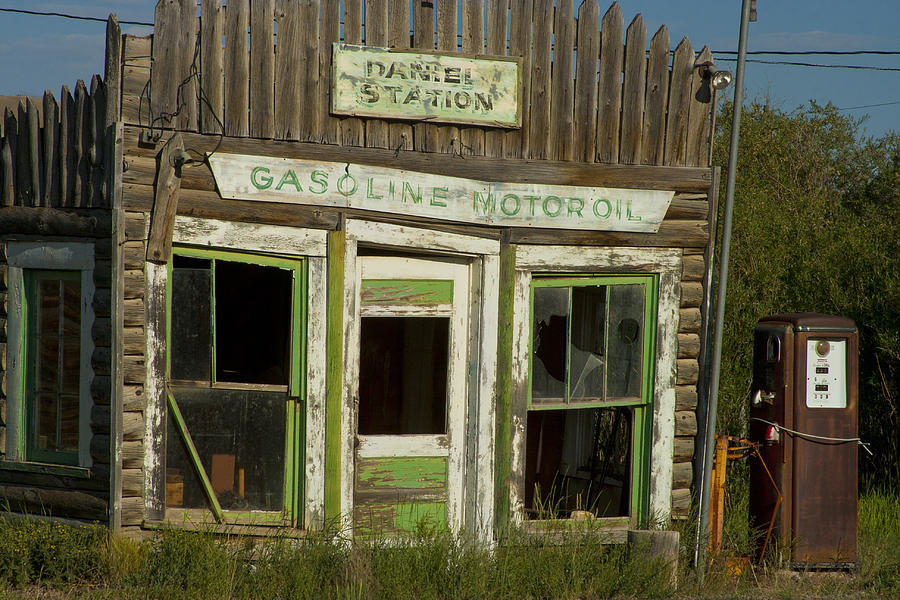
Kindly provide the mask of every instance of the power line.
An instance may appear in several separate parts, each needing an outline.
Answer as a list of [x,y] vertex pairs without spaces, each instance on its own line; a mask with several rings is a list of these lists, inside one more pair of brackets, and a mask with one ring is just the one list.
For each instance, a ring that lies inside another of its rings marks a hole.
[[[842,65],[785,61],[774,61],[755,59],[747,59],[746,62],[775,65],[799,66],[806,67],[844,69],[887,71],[900,72],[900,68],[896,67],[882,67],[866,65]],[[722,58],[720,60],[734,63],[737,59],[729,58]]]
[[[43,12],[20,9],[0,8],[0,12],[25,14],[35,16],[49,16],[77,20],[89,21],[106,23],[108,19],[96,17],[89,17],[69,14],[56,12]],[[140,25],[153,27],[154,23],[141,22],[135,21],[120,20],[119,24]]]
[[[796,55],[835,55],[839,56],[844,55],[900,55],[900,50],[896,51],[880,50],[855,50],[851,51],[750,51],[746,53],[749,55],[783,55],[787,56]],[[713,54],[737,54],[737,51],[712,51]]]
[[887,106],[900,104],[900,101],[895,101],[891,102],[874,104],[858,106],[837,108],[836,110],[841,111],[851,110],[862,109]]

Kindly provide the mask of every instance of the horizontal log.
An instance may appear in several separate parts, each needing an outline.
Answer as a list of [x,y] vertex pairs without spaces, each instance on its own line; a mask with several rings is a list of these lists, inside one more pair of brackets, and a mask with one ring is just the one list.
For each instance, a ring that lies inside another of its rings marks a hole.
[[672,201],[664,217],[665,220],[706,220],[708,213],[708,202],[704,201],[680,199],[677,195]]
[[137,497],[142,495],[143,487],[143,471],[140,469],[131,469],[123,468],[122,473],[122,493],[123,497]]
[[698,401],[697,385],[684,385],[682,386],[676,386],[676,411],[690,410],[692,411],[696,409]]
[[145,242],[142,240],[137,241],[126,241],[123,247],[124,267],[127,270],[138,270],[142,271],[144,267],[146,252]]
[[122,370],[124,383],[129,384],[143,384],[146,376],[146,369],[143,355],[125,355],[123,358],[123,366]]
[[693,436],[697,434],[697,423],[696,414],[692,411],[680,411],[675,413],[675,436]]
[[706,273],[706,266],[705,257],[702,253],[695,255],[687,255],[683,256],[683,262],[682,281],[702,281]]
[[691,460],[694,455],[694,448],[695,446],[693,437],[676,437],[674,440],[673,456],[677,459],[686,460]]
[[[325,229],[336,229],[339,218],[339,212],[333,209],[287,204],[221,199],[217,193],[192,190],[188,193],[179,193],[177,214],[181,215],[230,221],[286,225]],[[123,195],[126,206],[131,209],[149,210],[152,206],[154,191],[152,185],[123,184]]]
[[681,308],[680,311],[679,332],[686,333],[699,333],[702,321],[700,308]]
[[91,382],[91,396],[95,404],[107,405],[110,403],[111,391],[111,381],[109,375],[95,375]]
[[699,362],[695,359],[677,359],[677,385],[697,384],[699,375]]
[[107,433],[102,435],[94,435],[91,440],[90,448],[91,456],[95,463],[99,463],[107,465],[110,463],[110,436],[108,430]]
[[698,334],[694,333],[678,333],[678,358],[698,358],[700,351],[700,339]]
[[145,351],[145,336],[143,327],[124,327],[123,334],[124,354],[133,356],[138,355],[142,356]]
[[96,376],[109,376],[111,371],[111,351],[109,347],[96,346],[94,349],[91,359],[91,366]]
[[144,307],[144,303],[142,299],[125,299],[123,314],[124,324],[126,327],[133,326],[144,326],[145,318]]
[[144,447],[142,441],[124,441],[121,448],[122,464],[122,468],[134,469],[138,469],[142,468],[144,459]]
[[127,498],[122,498],[120,503],[121,511],[121,521],[123,526],[133,526],[142,524],[144,517],[144,500],[140,497],[129,497]]
[[689,488],[693,480],[693,466],[691,462],[681,462],[673,464],[673,489]]
[[681,307],[700,307],[703,300],[703,284],[700,282],[681,282]]
[[143,298],[146,284],[143,271],[139,270],[127,270],[124,274],[124,298],[128,299]]
[[122,93],[126,95],[139,97],[147,92],[149,88],[150,71],[149,64],[145,66],[141,62],[134,64],[126,64],[123,69],[122,78]]
[[111,343],[111,322],[110,318],[105,317],[103,318],[95,318],[92,326],[91,335],[95,346],[102,346],[109,347]]
[[110,288],[112,268],[110,260],[95,260],[93,272],[93,277],[96,288]]
[[663,221],[657,233],[635,233],[576,230],[531,229],[521,228],[510,229],[510,242],[527,244],[612,245],[642,246],[655,247],[697,247],[706,246],[708,239],[708,225],[706,221]]
[[91,409],[90,422],[91,420],[91,428],[95,435],[109,435],[111,426],[110,422],[111,414],[111,410],[109,405],[94,405]]
[[[124,162],[122,180],[123,184],[146,184],[155,180],[157,168],[155,157],[150,157],[131,155],[125,158]],[[182,189],[216,192],[216,185],[213,175],[206,163],[197,163],[185,167],[181,169],[180,185]]]
[[[643,165],[622,165],[545,160],[531,160],[478,157],[388,149],[346,147],[312,143],[285,142],[227,137],[220,141],[218,137],[183,132],[184,145],[201,153],[213,151],[218,145],[218,152],[353,163],[402,169],[487,181],[506,181],[562,185],[595,186],[640,189],[673,190],[677,192],[707,192],[712,181],[713,169],[707,168],[649,166]],[[142,128],[126,125],[124,139],[124,151],[127,157],[136,156],[154,157],[166,139],[160,139],[157,148],[142,148],[137,143]]]
[[95,435],[109,435],[111,431],[111,405],[94,405],[91,410],[91,428]]
[[106,500],[97,496],[80,491],[43,489],[23,486],[0,485],[0,498],[4,499],[6,506],[10,511],[78,519],[104,521],[108,518],[107,511],[108,505]]
[[122,401],[123,411],[127,411],[138,412],[144,410],[144,391],[142,385],[131,385],[127,384],[123,386],[123,397]]
[[61,475],[58,471],[54,472],[58,467],[50,466],[31,465],[28,470],[10,469],[0,469],[0,484],[7,484],[29,486],[52,489],[74,490],[92,492],[108,492],[109,486],[109,471],[105,464],[94,464],[89,471],[89,477]]
[[692,494],[690,488],[682,488],[680,489],[673,489],[672,494],[672,505],[673,513],[675,513],[679,516],[686,516],[692,507]]
[[123,59],[126,65],[143,65],[149,68],[151,63],[152,36],[141,37],[127,34],[123,36],[124,40],[123,47]]
[[111,301],[111,293],[109,288],[101,288],[95,290],[92,305],[95,317],[110,317]]
[[0,211],[0,235],[10,234],[52,236],[91,237],[95,238],[109,236],[111,228],[111,220],[109,212],[97,209],[86,209],[72,210],[43,207],[39,208],[18,206],[9,206]]
[[147,213],[136,211],[125,211],[125,232],[127,240],[145,240],[149,234],[148,225],[148,218]]
[[144,439],[145,431],[145,427],[143,413],[139,412],[123,412],[123,441],[135,441]]

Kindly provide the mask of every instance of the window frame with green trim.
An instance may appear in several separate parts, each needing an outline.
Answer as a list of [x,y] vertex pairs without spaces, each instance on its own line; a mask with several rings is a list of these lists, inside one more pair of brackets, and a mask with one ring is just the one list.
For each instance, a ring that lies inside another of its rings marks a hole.
[[[557,274],[534,274],[531,279],[529,313],[531,326],[529,339],[524,499],[525,518],[537,520],[565,518],[579,511],[612,517],[646,518],[648,507],[648,460],[655,367],[657,275]],[[559,445],[543,438],[547,430],[563,434]],[[535,471],[556,470],[551,481]],[[615,488],[617,480],[622,487],[614,498],[606,488]],[[617,331],[611,331],[610,321],[619,316]],[[546,465],[559,455],[559,469]],[[620,370],[627,371],[624,377],[617,377]],[[626,361],[625,370],[617,367]]]
[[[185,519],[244,525],[303,526],[306,407],[306,349],[308,262],[304,257],[275,255],[241,251],[175,246],[168,267],[166,294],[167,378],[166,521]],[[198,305],[207,290],[208,306]]]

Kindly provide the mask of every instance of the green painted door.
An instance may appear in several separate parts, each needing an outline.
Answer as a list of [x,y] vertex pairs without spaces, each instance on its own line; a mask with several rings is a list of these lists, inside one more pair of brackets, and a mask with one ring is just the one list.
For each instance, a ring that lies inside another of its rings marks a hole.
[[449,527],[458,531],[462,520],[463,450],[466,395],[466,360],[468,332],[468,265],[441,260],[386,257],[360,257],[360,338],[358,364],[354,492],[354,531],[365,534],[395,533],[425,527]]

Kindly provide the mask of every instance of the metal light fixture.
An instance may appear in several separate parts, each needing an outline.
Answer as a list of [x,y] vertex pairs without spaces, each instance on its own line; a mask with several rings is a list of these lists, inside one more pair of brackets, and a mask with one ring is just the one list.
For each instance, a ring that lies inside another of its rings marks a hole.
[[733,77],[731,72],[724,70],[719,70],[712,61],[704,61],[706,62],[696,64],[695,67],[699,68],[699,73],[701,77],[710,81],[710,85],[716,90],[722,90],[728,87],[733,82]]

